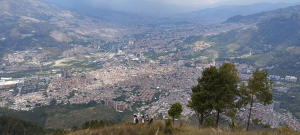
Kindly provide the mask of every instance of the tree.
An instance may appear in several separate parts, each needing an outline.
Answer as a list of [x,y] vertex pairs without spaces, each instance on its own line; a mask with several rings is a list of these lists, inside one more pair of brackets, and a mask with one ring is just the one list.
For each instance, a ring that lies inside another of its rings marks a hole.
[[[198,84],[197,86],[193,86],[192,89],[193,93],[191,97],[191,100],[187,106],[188,107],[192,108],[195,111],[198,118],[199,124],[199,130],[202,127],[204,119],[205,118],[209,115],[213,108],[212,109],[212,104],[213,102],[211,97],[212,97],[208,91],[201,90],[200,87],[202,87]],[[201,79],[198,79],[198,83],[200,80]],[[196,91],[200,90],[199,91],[199,92]]]
[[180,115],[183,110],[182,109],[182,105],[179,103],[175,103],[175,105],[174,103],[168,111],[169,116],[171,116],[173,121],[174,124],[174,118],[180,118]]
[[54,98],[50,101],[50,105],[56,105],[56,100]]
[[215,120],[211,117],[210,116],[206,118],[203,123],[203,127],[214,127],[216,125]]
[[273,102],[272,97],[272,93],[271,93],[273,90],[272,84],[273,86],[273,81],[267,79],[267,72],[265,71],[259,71],[257,68],[253,73],[251,77],[247,80],[248,84],[247,87],[245,83],[244,82],[241,86],[242,98],[242,100],[245,105],[250,104],[248,119],[246,131],[247,130],[248,132],[250,123],[252,109],[253,107],[254,99],[256,96],[256,100],[263,103],[266,107],[267,104],[271,104]]
[[210,68],[206,68],[202,73],[202,77],[198,79],[198,85],[192,87],[193,93],[191,97],[191,100],[187,106],[193,109],[196,113],[198,117],[199,123],[199,128],[201,128],[204,118],[208,116],[213,109],[216,110],[217,115],[216,124],[217,127],[219,122],[220,117],[220,113],[221,113],[230,109],[234,109],[240,107],[234,102],[239,95],[238,89],[238,85],[240,81],[237,70],[234,65],[235,64],[229,63],[224,63],[219,70],[216,67],[212,66]]
[[240,95],[240,93],[238,87],[240,80],[238,74],[238,72],[233,63],[224,63],[220,68],[217,75],[218,77],[214,80],[213,85],[217,85],[215,87],[217,88],[208,90],[211,92],[211,95],[214,95],[214,99],[213,107],[217,114],[216,119],[216,125],[218,128],[220,117],[220,113],[230,110],[228,111],[241,107],[235,102]]
[[191,97],[191,100],[187,106],[191,108],[195,111],[198,118],[199,124],[199,128],[201,128],[203,124],[204,118],[206,118],[210,113],[213,109],[214,97],[210,91],[210,90],[214,89],[218,89],[217,88],[215,84],[215,80],[217,80],[218,76],[218,71],[216,67],[209,67],[211,68],[206,68],[202,73],[202,77],[197,80],[198,81],[198,85],[194,86],[191,88],[193,93]]

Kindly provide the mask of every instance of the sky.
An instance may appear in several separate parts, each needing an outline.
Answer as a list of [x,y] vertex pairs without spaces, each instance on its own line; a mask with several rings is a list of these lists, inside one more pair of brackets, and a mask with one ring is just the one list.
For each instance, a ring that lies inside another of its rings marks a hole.
[[275,3],[283,2],[288,3],[293,3],[300,2],[299,0],[41,0],[44,1],[48,1],[60,4],[61,5],[69,5],[67,6],[73,5],[77,3],[88,3],[88,4],[97,8],[128,12],[135,13],[139,13],[143,14],[144,13],[165,14],[169,14],[169,13],[173,14],[194,11],[207,8],[216,7],[222,5],[247,5],[251,4],[264,2]]
[[197,7],[202,8],[207,6],[218,5],[243,5],[256,3],[265,2],[275,3],[284,2],[288,3],[299,2],[299,0],[91,0],[98,3],[106,3],[110,4],[123,3],[130,2],[128,3],[134,2],[149,1],[153,1],[159,3],[173,4],[182,6]]

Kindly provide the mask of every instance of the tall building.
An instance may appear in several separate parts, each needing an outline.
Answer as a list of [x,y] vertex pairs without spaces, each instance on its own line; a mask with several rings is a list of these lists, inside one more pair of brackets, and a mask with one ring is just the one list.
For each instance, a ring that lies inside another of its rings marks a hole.
[[62,78],[66,78],[66,71],[62,71],[61,76]]
[[145,63],[148,64],[150,64],[150,60],[149,59],[145,59]]
[[72,76],[72,75],[71,71],[67,70],[69,71],[66,71],[66,78],[71,78]]

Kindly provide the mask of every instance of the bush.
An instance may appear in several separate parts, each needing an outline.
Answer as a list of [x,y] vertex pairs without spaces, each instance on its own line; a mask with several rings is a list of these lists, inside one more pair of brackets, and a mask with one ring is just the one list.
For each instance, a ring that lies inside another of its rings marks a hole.
[[203,123],[203,127],[215,127],[216,124],[215,121],[212,117],[207,117],[204,121]]
[[167,119],[166,121],[165,119],[165,126],[164,130],[165,128],[164,132],[167,134],[172,134],[173,130],[172,126],[172,122],[171,119]]
[[278,130],[279,134],[288,134],[292,131],[291,130],[289,125],[284,125],[286,126],[280,126]]

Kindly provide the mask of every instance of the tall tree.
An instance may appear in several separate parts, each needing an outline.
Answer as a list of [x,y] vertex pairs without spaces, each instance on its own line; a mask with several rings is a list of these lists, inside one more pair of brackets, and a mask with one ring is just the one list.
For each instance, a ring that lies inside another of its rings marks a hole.
[[197,80],[198,81],[198,85],[192,87],[191,89],[193,93],[191,96],[191,100],[187,106],[188,107],[192,108],[195,111],[198,118],[199,126],[199,128],[201,128],[203,124],[204,119],[208,116],[213,109],[213,105],[214,101],[213,95],[207,90],[212,89],[216,89],[216,84],[215,86],[214,82],[218,77],[218,69],[217,71],[216,67],[209,67],[211,68],[206,68],[202,73],[202,77]]
[[182,109],[182,105],[179,103],[175,103],[175,105],[174,103],[168,111],[169,116],[171,116],[173,121],[174,124],[174,119],[176,118],[180,118],[180,115],[183,110]]
[[217,126],[219,125],[220,115],[223,112],[234,109],[239,108],[238,104],[235,103],[240,94],[239,93],[238,86],[240,82],[239,75],[238,77],[238,72],[233,63],[224,63],[220,68],[218,71],[218,77],[215,81],[214,85],[216,85],[216,89],[212,89],[208,90],[214,95],[214,100],[213,107],[217,114],[216,125]]
[[198,115],[199,121],[199,129],[203,122],[204,117],[212,111],[210,110],[215,110],[217,115],[216,126],[218,126],[220,117],[220,113],[240,107],[235,102],[235,101],[239,95],[238,85],[240,81],[237,70],[233,63],[225,63],[218,69],[213,66],[205,69],[202,73],[202,77],[198,81],[198,85],[192,87],[193,94],[192,95],[192,99],[187,106],[195,110]]
[[257,101],[261,102],[266,106],[267,104],[271,104],[273,101],[272,96],[273,86],[272,88],[273,82],[272,80],[268,80],[266,71],[259,71],[257,68],[253,73],[251,77],[247,80],[248,84],[247,86],[244,82],[241,86],[241,91],[243,95],[242,97],[242,101],[244,101],[244,104],[250,104],[248,119],[247,127],[246,129],[248,132],[250,123],[252,108],[253,108],[253,104],[256,98]]

